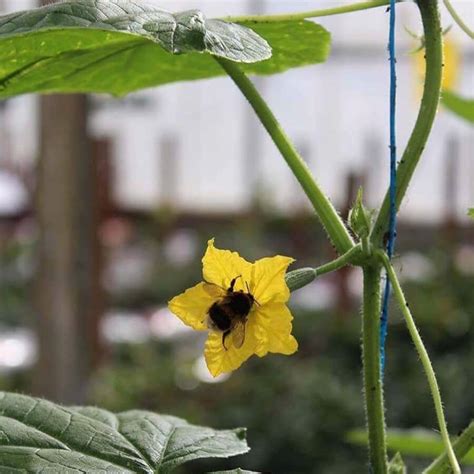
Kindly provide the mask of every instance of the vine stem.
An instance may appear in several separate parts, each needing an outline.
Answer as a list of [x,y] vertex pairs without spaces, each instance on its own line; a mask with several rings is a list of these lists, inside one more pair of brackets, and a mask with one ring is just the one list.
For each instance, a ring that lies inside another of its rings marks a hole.
[[362,353],[364,384],[364,393],[369,445],[369,456],[371,471],[376,474],[387,474],[387,457],[383,393],[380,366],[380,323],[381,289],[380,283],[381,269],[380,265],[367,264],[363,268],[364,284],[362,322]]
[[319,187],[306,164],[293,145],[267,104],[253,84],[234,62],[215,57],[217,61],[227,73],[246,98],[262,123],[295,176],[301,185],[312,204],[320,220],[339,253],[344,254],[355,245],[342,220],[328,198]]
[[286,282],[291,292],[301,288],[311,283],[317,277],[340,269],[357,261],[363,252],[361,244],[357,244],[344,254],[337,258],[316,268],[307,267],[305,268],[301,268],[288,272],[285,277]]
[[339,269],[354,262],[354,259],[358,257],[362,252],[362,248],[361,244],[357,244],[344,254],[334,260],[315,268],[316,277]]
[[449,0],[444,0],[444,4],[453,19],[462,30],[472,39],[474,39],[474,31],[471,31],[470,29],[460,16],[459,16]]
[[[438,8],[438,0],[416,0],[422,18],[425,40],[425,47],[426,69],[424,89],[418,116],[413,130],[397,169],[396,204],[396,209],[399,209],[407,189],[428,139],[438,108],[441,84],[443,55],[442,34]],[[388,190],[377,217],[372,234],[371,240],[376,246],[380,246],[388,226],[390,211],[390,198]]]
[[381,6],[388,5],[390,0],[371,0],[337,7],[287,14],[265,15],[232,16],[222,18],[226,21],[233,22],[245,22],[264,23],[284,21],[292,21],[303,20],[309,18],[323,17],[369,9]]
[[404,316],[409,332],[417,351],[427,377],[434,404],[440,430],[442,438],[451,467],[454,474],[461,474],[460,468],[451,444],[446,422],[439,388],[433,368],[427,351],[424,345],[415,323],[399,282],[397,276],[389,259],[385,252],[379,250],[375,253],[385,268],[389,279],[393,287],[395,297]]
[[[469,452],[473,445],[474,435],[474,420],[469,425],[453,443],[453,450],[460,459]],[[423,471],[423,474],[445,474],[450,468],[450,461],[445,452],[443,453],[429,466]]]

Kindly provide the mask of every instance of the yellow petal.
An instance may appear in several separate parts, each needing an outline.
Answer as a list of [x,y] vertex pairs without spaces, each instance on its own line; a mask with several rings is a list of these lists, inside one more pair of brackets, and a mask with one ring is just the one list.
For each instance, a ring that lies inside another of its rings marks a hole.
[[219,286],[226,291],[229,287],[232,279],[240,276],[237,281],[234,288],[237,290],[241,289],[245,290],[247,285],[250,281],[252,264],[248,262],[236,253],[226,250],[221,250],[214,247],[214,238],[208,241],[207,250],[202,260],[203,266],[203,277],[205,281]]
[[265,355],[269,352],[290,355],[297,351],[298,344],[295,338],[291,335],[293,318],[290,311],[286,305],[282,303],[269,303],[258,307],[252,315],[255,319],[257,330],[256,335],[259,342],[257,347],[256,354],[261,357]]
[[216,300],[216,291],[223,293],[223,291],[218,287],[201,282],[197,285],[187,290],[183,293],[173,298],[168,304],[169,309],[183,321],[187,325],[197,330],[203,330],[207,329],[206,318],[209,308]]
[[227,349],[225,349],[222,343],[222,333],[211,331],[206,342],[204,354],[207,366],[211,374],[215,377],[223,373],[232,371],[238,368],[249,358],[255,353],[257,342],[255,335],[256,328],[255,323],[249,320],[246,325],[246,333],[243,345],[238,349],[234,346],[232,332],[226,339],[226,345]]
[[274,257],[264,258],[257,261],[253,264],[251,283],[250,288],[252,293],[258,304],[263,305],[269,302],[277,302],[284,303],[288,301],[290,293],[285,280],[285,276],[288,266],[295,260],[291,258],[282,256],[276,256]]

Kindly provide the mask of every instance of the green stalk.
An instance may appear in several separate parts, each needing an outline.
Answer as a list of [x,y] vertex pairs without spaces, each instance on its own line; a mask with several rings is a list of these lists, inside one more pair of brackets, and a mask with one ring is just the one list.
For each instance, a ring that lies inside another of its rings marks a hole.
[[449,0],[444,0],[444,2],[445,6],[451,15],[453,19],[464,32],[472,39],[474,39],[474,32],[470,30],[470,29],[460,16],[458,15],[456,11],[453,7]]
[[285,277],[286,282],[288,287],[292,292],[305,286],[312,282],[317,277],[330,272],[335,271],[350,264],[354,264],[362,253],[360,244],[357,244],[344,254],[332,261],[315,268],[305,267],[307,268],[301,268],[288,272]]
[[[397,169],[396,208],[399,209],[402,201],[425,146],[433,124],[439,103],[442,72],[443,53],[442,42],[442,32],[439,15],[437,0],[417,0],[416,2],[420,10],[424,29],[425,45],[426,70],[424,88],[420,109],[414,128]],[[381,208],[377,217],[371,239],[376,246],[380,245],[387,230],[390,210],[389,191],[387,191]]]
[[381,6],[387,5],[391,2],[388,0],[371,0],[337,7],[287,14],[265,15],[232,16],[225,17],[224,20],[231,22],[249,22],[262,23],[285,21],[294,21],[303,20],[309,18],[323,17],[369,9]]
[[369,456],[371,471],[375,474],[387,474],[387,459],[383,393],[380,369],[380,309],[381,297],[380,282],[381,266],[369,264],[363,267],[364,283],[363,306],[363,323],[362,350],[364,385],[364,392],[369,445]]
[[[467,454],[474,445],[474,420],[469,425],[453,443],[453,449],[458,458],[461,459]],[[446,453],[442,453],[425,471],[424,469],[423,474],[444,474],[450,470],[450,461]]]
[[349,264],[354,263],[355,259],[362,253],[360,244],[357,244],[344,254],[332,261],[315,268],[316,276],[320,276],[327,273],[337,270],[348,265]]
[[395,272],[389,259],[385,252],[378,250],[377,255],[385,268],[389,279],[393,287],[395,297],[404,316],[409,332],[417,351],[427,377],[434,404],[440,430],[442,438],[451,468],[454,474],[461,474],[459,465],[452,447],[445,419],[441,397],[439,387],[436,378],[429,356],[418,331]]
[[235,63],[216,57],[216,61],[221,65],[247,99],[302,187],[312,204],[320,220],[339,253],[344,254],[353,247],[354,243],[342,220],[328,198],[319,187],[306,164],[297,151],[263,98],[253,84]]

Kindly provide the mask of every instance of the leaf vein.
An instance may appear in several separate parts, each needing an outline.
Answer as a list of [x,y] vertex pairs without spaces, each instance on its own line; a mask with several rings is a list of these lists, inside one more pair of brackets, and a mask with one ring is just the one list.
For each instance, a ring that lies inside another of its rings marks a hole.
[[[36,430],[58,441],[67,448],[62,450],[67,451],[76,452],[88,457],[100,460],[101,461],[106,461],[115,466],[122,468],[127,468],[127,466],[125,465],[118,464],[114,462],[110,461],[110,459],[105,459],[101,458],[94,454],[85,452],[80,449],[76,447],[72,447],[67,443],[59,439],[54,435],[46,432],[35,427],[35,426],[25,422],[24,420],[19,420],[16,418],[6,415],[4,412],[2,416],[7,418],[19,421],[23,424],[28,427]],[[37,403],[41,402],[38,399]],[[23,446],[17,446],[21,448]],[[38,448],[41,449],[46,449],[44,448]],[[57,449],[60,450],[60,448]]]

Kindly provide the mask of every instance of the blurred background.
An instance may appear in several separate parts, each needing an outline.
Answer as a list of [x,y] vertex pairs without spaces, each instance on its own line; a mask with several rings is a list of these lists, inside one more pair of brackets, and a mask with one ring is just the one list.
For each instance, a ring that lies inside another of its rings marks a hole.
[[[104,96],[23,96],[0,103],[0,388],[43,396],[67,404],[87,403],[118,411],[137,407],[184,417],[195,423],[222,427],[247,426],[251,452],[240,459],[189,464],[183,473],[238,466],[275,473],[332,473],[365,472],[366,450],[345,443],[345,432],[364,425],[361,384],[359,308],[362,288],[360,272],[349,269],[323,277],[292,295],[291,305],[295,318],[294,329],[301,350],[291,358],[275,355],[246,363],[238,372],[212,380],[201,355],[205,336],[188,329],[165,308],[169,299],[200,280],[201,260],[208,239],[215,236],[217,247],[234,249],[250,260],[279,253],[297,258],[297,266],[315,266],[335,257],[301,190],[243,98],[227,78],[170,85],[117,99]],[[474,226],[465,213],[474,203],[474,129],[441,108],[431,137],[400,215],[395,262],[439,377],[451,433],[457,433],[473,418],[474,368]],[[373,10],[317,20],[333,34],[332,52],[327,63],[254,79],[326,192],[345,217],[360,185],[368,205],[377,206],[388,183],[388,56],[386,51],[388,18],[384,7]],[[387,423],[391,427],[437,429],[425,377],[397,310],[391,309],[386,374]],[[398,147],[402,151],[415,120],[421,92],[422,54],[410,54],[419,45],[409,32],[422,34],[416,6],[408,2],[398,6]],[[330,1],[243,0],[225,1],[151,1],[171,11],[199,7],[209,16],[249,13],[296,11],[336,5]],[[474,46],[455,24],[446,36],[446,87],[469,97],[474,97]],[[469,0],[451,2],[468,24],[474,26],[474,4]],[[2,13],[39,5],[39,1],[1,0]],[[443,9],[444,27],[454,23]]]

